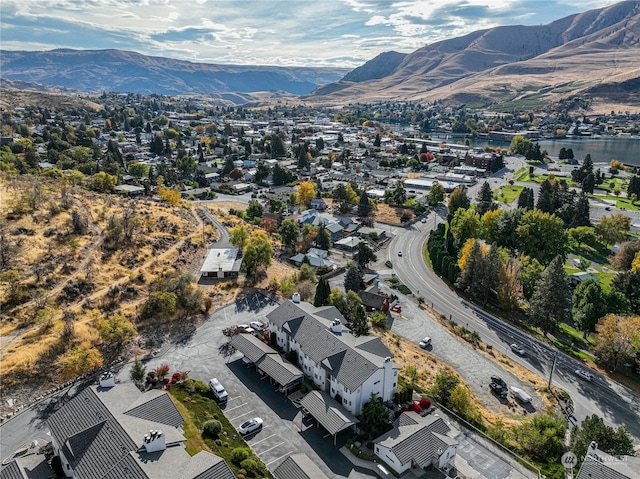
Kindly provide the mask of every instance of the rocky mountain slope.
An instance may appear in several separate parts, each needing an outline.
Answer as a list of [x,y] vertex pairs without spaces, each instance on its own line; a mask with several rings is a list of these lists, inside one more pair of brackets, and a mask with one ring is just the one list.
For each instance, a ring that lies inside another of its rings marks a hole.
[[117,50],[81,50],[59,49],[48,51],[0,51],[0,67],[3,78],[56,86],[87,92],[111,91],[149,94],[153,93],[166,95],[193,93],[211,94],[233,92],[282,91],[297,95],[307,94],[320,85],[335,81],[343,77],[348,69],[225,65],[197,63],[166,58],[146,56],[133,52]]
[[608,91],[616,92],[616,98],[640,106],[640,96],[633,94],[634,78],[640,77],[640,1],[626,1],[608,7],[566,17],[546,25],[530,26],[505,26],[474,32],[464,36],[435,43],[424,47],[408,55],[393,69],[383,76],[377,74],[385,61],[383,54],[346,76],[341,81],[320,87],[304,99],[311,102],[330,103],[403,99],[429,101],[449,101],[454,103],[530,105],[556,103],[575,95],[591,94],[589,101],[605,102],[613,99],[608,97]]

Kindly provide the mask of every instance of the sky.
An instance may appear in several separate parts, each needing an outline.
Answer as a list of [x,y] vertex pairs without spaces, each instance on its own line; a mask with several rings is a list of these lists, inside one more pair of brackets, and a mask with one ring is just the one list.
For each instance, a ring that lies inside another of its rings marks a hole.
[[501,25],[527,25],[546,24],[568,15],[613,4],[616,0],[270,0],[0,0],[0,46],[8,50],[49,50],[57,48],[129,50],[144,54],[205,63],[355,68],[385,51],[409,53],[434,42]]

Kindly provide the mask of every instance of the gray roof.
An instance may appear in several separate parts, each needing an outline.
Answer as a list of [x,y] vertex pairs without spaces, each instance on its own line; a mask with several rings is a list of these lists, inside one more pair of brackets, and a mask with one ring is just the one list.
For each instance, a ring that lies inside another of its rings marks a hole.
[[301,370],[292,364],[286,361],[277,353],[264,355],[256,364],[257,367],[268,375],[279,384],[283,386],[302,378],[303,374]]
[[440,456],[449,445],[457,445],[456,441],[446,435],[450,429],[441,417],[433,415],[423,418],[414,412],[404,412],[396,422],[396,426],[390,431],[379,437],[374,443],[390,448],[401,464],[412,462],[420,467],[429,464]]
[[350,391],[354,391],[359,387],[380,368],[383,367],[384,359],[393,356],[377,336],[365,336],[355,337],[344,330],[341,334],[332,333],[329,329],[332,319],[338,319],[342,322],[344,318],[335,307],[317,309],[305,302],[296,303],[288,301],[279,306],[267,315],[268,320],[281,330],[285,331],[300,347],[303,352],[313,361],[317,364],[322,364],[325,368],[336,380]]
[[357,418],[342,408],[340,404],[328,394],[322,391],[316,391],[314,390],[301,399],[300,403],[329,433],[333,435],[359,422]]
[[0,479],[54,479],[56,476],[53,470],[50,466],[46,458],[43,454],[33,454],[27,456],[19,457],[13,460],[0,471]]
[[638,472],[640,469],[640,457],[632,456],[625,456],[618,458],[611,456],[599,450],[596,450],[596,458],[589,454],[586,455],[575,479],[636,479],[640,476]]
[[[156,422],[174,427],[179,427],[184,423],[184,419],[172,401],[168,394],[164,394],[160,391],[152,391],[141,396],[128,410],[124,411],[124,414],[147,420]],[[147,398],[147,396],[155,393],[156,397]]]
[[255,363],[266,354],[276,353],[275,350],[251,334],[239,334],[232,337],[230,344],[252,361]]
[[273,473],[276,479],[328,479],[327,477],[313,461],[305,454],[295,454],[288,457],[278,466],[274,469]]
[[[155,390],[143,394],[131,383],[122,383],[110,388],[95,386],[86,388],[49,418],[48,423],[52,435],[60,445],[74,472],[74,477],[81,479],[119,479],[125,477],[136,479],[170,479],[177,477],[193,479],[200,476],[186,475],[185,471],[192,460],[181,445],[185,440],[181,427],[184,420],[166,392]],[[165,450],[154,453],[147,453],[142,446],[144,435],[151,430],[162,430],[167,446]],[[213,476],[201,476],[207,478],[226,479],[234,477],[222,474]],[[221,467],[215,464],[215,471]]]

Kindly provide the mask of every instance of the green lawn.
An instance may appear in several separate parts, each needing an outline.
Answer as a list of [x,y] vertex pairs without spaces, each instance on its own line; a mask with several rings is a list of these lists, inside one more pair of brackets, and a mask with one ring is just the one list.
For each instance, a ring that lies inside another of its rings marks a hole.
[[624,208],[627,210],[636,211],[640,211],[640,202],[636,202],[635,205],[631,203],[631,200],[621,195],[620,197],[613,195],[593,195],[593,198],[601,200],[605,200],[615,202],[616,208]]
[[524,188],[523,186],[513,185],[506,185],[501,188],[502,196],[499,189],[493,190],[494,197],[497,197],[501,202],[510,204],[516,200]]
[[[202,450],[208,450],[224,459],[237,477],[241,467],[231,462],[232,452],[235,448],[250,448],[226,417],[210,393],[187,392],[180,383],[172,387],[169,391],[185,419],[183,427],[186,439],[186,449],[189,454],[193,455]],[[209,419],[216,419],[221,422],[223,429],[218,439],[204,438],[201,433],[203,425]],[[252,453],[249,457],[257,462],[262,470],[258,476],[272,478],[272,476],[258,457]]]

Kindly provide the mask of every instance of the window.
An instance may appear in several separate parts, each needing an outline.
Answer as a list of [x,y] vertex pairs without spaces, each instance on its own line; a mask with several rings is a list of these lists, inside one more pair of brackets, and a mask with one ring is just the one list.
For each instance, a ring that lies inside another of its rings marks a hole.
[[375,380],[374,385],[376,385],[380,383],[380,380],[376,381]]
[[394,381],[393,385],[394,389],[396,387],[396,383]]

